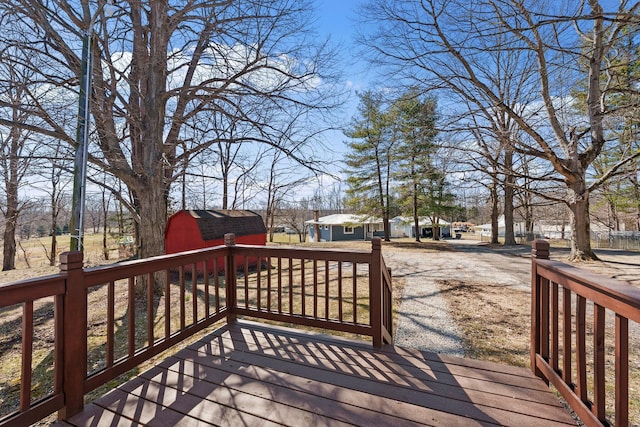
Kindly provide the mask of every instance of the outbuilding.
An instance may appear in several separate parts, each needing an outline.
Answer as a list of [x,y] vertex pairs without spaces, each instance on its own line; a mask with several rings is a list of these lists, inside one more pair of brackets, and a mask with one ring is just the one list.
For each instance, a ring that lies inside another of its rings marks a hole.
[[[168,221],[165,236],[165,250],[167,254],[224,245],[224,235],[228,233],[234,233],[238,244],[266,245],[266,228],[261,216],[253,211],[245,210],[181,210],[170,217]],[[208,265],[208,270],[213,271],[213,259]],[[255,264],[255,260],[249,260],[250,263]]]

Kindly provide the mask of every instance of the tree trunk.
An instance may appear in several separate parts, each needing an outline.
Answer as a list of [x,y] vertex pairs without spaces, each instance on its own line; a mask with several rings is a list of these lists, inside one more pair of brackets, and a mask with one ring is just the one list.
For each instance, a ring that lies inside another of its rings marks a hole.
[[274,220],[274,216],[272,215],[267,215],[267,216],[269,223],[267,227],[269,231],[269,241],[273,243],[275,230],[274,229],[275,225]]
[[147,191],[142,193],[138,198],[141,211],[145,213],[140,217],[139,234],[139,252],[140,258],[146,258],[162,254],[164,253],[164,238],[167,221],[167,206],[163,192],[156,189],[151,188]]
[[[164,239],[167,222],[167,201],[164,187],[161,182],[154,185],[149,185],[146,191],[138,192],[138,200],[140,211],[144,213],[140,218],[138,230],[138,254],[141,259],[164,254]],[[164,274],[154,274],[154,283],[153,287],[155,295],[162,295],[164,286]],[[146,284],[147,276],[145,275],[142,280],[139,280],[136,285],[136,294],[139,296],[146,295]]]
[[15,269],[16,245],[15,236],[17,220],[19,212],[18,211],[17,206],[8,206],[6,212],[4,236],[3,266],[2,270],[6,271]]
[[515,179],[512,171],[513,159],[513,150],[508,148],[505,151],[505,162],[504,166],[506,171],[504,183],[504,208],[505,228],[504,245],[515,245],[516,243],[514,232],[514,208],[513,204],[514,198],[514,187]]
[[618,215],[616,206],[612,196],[607,196],[608,214],[608,225],[609,231],[620,231],[620,223]]
[[416,242],[420,242],[420,235],[419,222],[418,207],[419,209],[418,202],[418,189],[416,184],[414,182],[413,189],[413,208],[414,218],[415,236],[415,240]]
[[[181,181],[182,186],[181,191],[182,189],[181,200],[181,209],[186,211],[186,166],[184,171],[183,169],[182,183]],[[205,209],[205,207],[202,208]]]
[[[56,188],[55,183],[51,194],[51,244],[49,258],[49,266],[55,266],[56,259],[57,253],[57,219],[59,208],[56,201],[57,197],[56,192]],[[52,177],[52,182],[56,183],[55,182]]]
[[321,230],[320,226],[317,222],[319,221],[320,214],[319,209],[314,209],[313,213],[314,227],[315,242],[317,243],[321,241],[320,236]]
[[571,213],[571,248],[570,261],[579,261],[596,260],[598,259],[591,247],[590,232],[589,199],[589,192],[586,187],[586,183],[584,179],[578,179],[569,184],[569,206]]
[[228,209],[228,185],[229,187],[228,178],[228,173],[226,172],[222,174],[223,186],[222,205],[222,209]]
[[432,221],[432,239],[435,241],[439,241],[441,236],[440,235],[441,230],[438,224],[439,224],[439,217],[434,217]]
[[103,189],[102,196],[102,203],[103,225],[103,237],[102,242],[104,259],[109,261],[109,250],[107,242],[107,227],[109,204],[106,199],[105,195],[105,191]]
[[638,178],[640,175],[640,162],[635,161],[635,168],[634,173],[632,173],[630,179],[633,185],[633,190],[634,198],[636,201],[635,210],[636,208],[636,215],[635,220],[633,226],[633,231],[640,231],[640,184]]
[[102,241],[103,245],[103,252],[104,258],[105,260],[109,260],[109,249],[107,241],[107,228],[106,221],[103,227],[103,237]]
[[499,243],[499,228],[498,217],[499,213],[498,205],[497,182],[497,176],[492,176],[493,181],[490,188],[491,210],[491,243],[495,244]]
[[[21,138],[19,130],[13,126],[8,139],[9,159],[5,167],[9,170],[4,170],[4,179],[6,199],[4,241],[3,264],[3,271],[15,270],[16,246],[16,241],[15,237],[18,218],[20,213],[19,198],[18,192],[20,177],[18,159],[18,155],[21,150]],[[14,107],[13,115],[14,121],[18,116]],[[2,153],[4,163],[5,152]]]
[[383,214],[383,223],[384,237],[384,241],[390,241],[390,230],[389,217],[389,213],[387,209],[386,208]]
[[533,212],[533,208],[531,204],[530,194],[528,191],[525,195],[524,217],[526,240],[527,242],[531,241],[535,239],[534,226]]
[[51,243],[49,259],[49,265],[51,266],[55,266],[57,253],[57,224],[55,220],[54,220],[52,224],[52,230]]

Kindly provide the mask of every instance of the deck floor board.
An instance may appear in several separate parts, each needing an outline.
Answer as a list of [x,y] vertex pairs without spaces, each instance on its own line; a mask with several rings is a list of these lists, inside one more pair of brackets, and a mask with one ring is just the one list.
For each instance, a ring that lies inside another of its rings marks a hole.
[[576,423],[542,381],[526,369],[390,346],[375,350],[366,343],[239,320],[217,330],[97,400],[67,422],[74,426],[129,425],[263,426],[282,425],[298,426],[393,425],[470,426],[475,425],[540,426],[568,426]]

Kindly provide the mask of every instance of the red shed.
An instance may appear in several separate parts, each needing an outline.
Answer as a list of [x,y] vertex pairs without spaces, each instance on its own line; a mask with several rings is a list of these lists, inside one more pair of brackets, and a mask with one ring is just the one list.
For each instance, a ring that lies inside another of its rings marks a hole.
[[[216,246],[224,244],[224,234],[234,232],[237,244],[266,245],[266,229],[261,216],[254,212],[247,210],[183,210],[176,213],[169,218],[165,235],[165,250],[167,254]],[[213,260],[208,266],[209,271],[213,271]],[[255,265],[256,260],[249,259],[250,264]]]

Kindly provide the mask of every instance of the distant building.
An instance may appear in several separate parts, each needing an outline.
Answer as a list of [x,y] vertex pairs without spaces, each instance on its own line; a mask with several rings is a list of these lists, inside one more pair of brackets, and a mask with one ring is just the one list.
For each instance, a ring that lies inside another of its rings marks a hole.
[[[571,227],[568,223],[561,221],[553,221],[545,220],[543,221],[534,222],[533,230],[526,230],[526,223],[522,221],[518,222],[514,222],[514,235],[518,238],[527,238],[527,240],[532,240],[537,238],[554,239],[570,239]],[[474,230],[482,236],[491,236],[492,227],[490,223],[474,226]],[[505,233],[505,218],[502,214],[498,219],[498,237],[504,237]]]
[[[390,219],[390,233],[392,238],[410,237],[413,238],[416,236],[415,231],[414,217],[398,216]],[[427,238],[433,236],[434,225],[433,225],[430,217],[419,217],[419,236]],[[449,222],[441,219],[435,226],[440,228],[440,237],[451,237],[451,227]]]
[[[324,241],[328,242],[333,241],[368,240],[375,236],[383,236],[383,224],[382,219],[365,216],[349,214],[335,214],[321,217],[316,220],[309,220],[305,222],[309,229],[309,237],[312,242]],[[315,235],[316,224],[320,232],[319,237]]]

